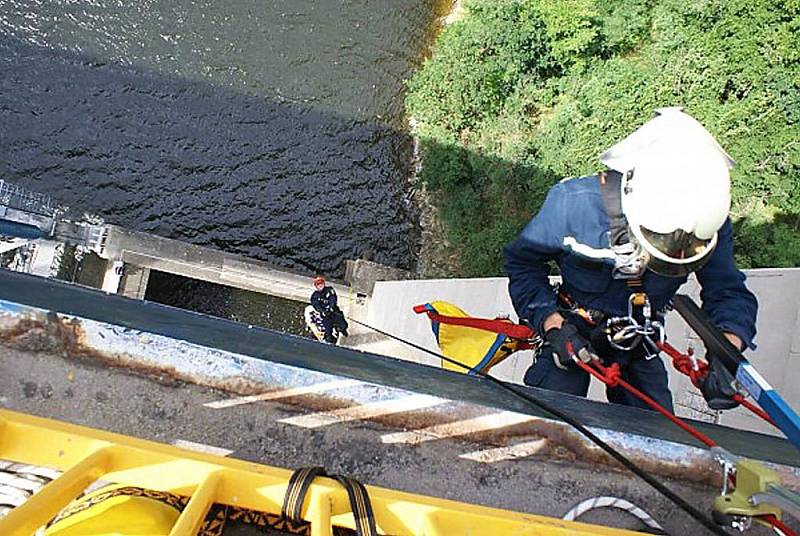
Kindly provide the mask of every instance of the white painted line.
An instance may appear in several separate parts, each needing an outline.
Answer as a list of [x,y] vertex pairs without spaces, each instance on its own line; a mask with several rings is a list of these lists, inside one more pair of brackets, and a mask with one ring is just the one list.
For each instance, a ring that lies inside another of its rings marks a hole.
[[32,493],[42,488],[44,484],[41,479],[37,479],[38,481],[31,480],[17,475],[4,472],[0,472],[0,485],[9,486]]
[[235,451],[224,448],[197,443],[186,440],[179,439],[172,442],[172,445],[181,448],[198,452],[220,456],[227,456]]
[[512,412],[502,412],[434,426],[414,431],[386,434],[381,437],[382,443],[395,443],[415,445],[428,441],[477,433],[534,421],[539,419],[531,416]]
[[459,457],[465,459],[483,463],[490,463],[526,457],[534,454],[540,450],[546,443],[546,438],[533,441],[527,442],[505,447],[483,450],[459,455]]
[[386,415],[423,409],[447,403],[448,400],[426,395],[413,395],[403,398],[376,402],[327,412],[323,412],[282,419],[278,422],[306,428],[316,428],[343,422],[373,418]]
[[23,497],[16,495],[5,494],[0,490],[0,517],[4,516],[2,508],[7,505],[12,507],[16,507],[22,505],[27,499],[27,497]]
[[358,380],[347,379],[315,384],[303,387],[273,391],[265,393],[205,403],[204,406],[216,409],[220,409],[259,401],[272,400],[307,394],[322,392],[330,390],[351,387],[363,383]]

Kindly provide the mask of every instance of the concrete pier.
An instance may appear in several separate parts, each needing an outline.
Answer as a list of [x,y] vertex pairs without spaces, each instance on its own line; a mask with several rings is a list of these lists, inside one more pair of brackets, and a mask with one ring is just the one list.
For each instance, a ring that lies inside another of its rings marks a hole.
[[[300,302],[307,303],[313,290],[312,276],[294,273],[265,262],[180,241],[109,225],[105,245],[99,256],[107,261],[102,290],[136,299],[144,299],[149,279],[153,270]],[[365,321],[369,305],[369,293],[353,286],[329,281],[337,293],[340,307],[347,317]],[[384,339],[354,323],[349,330],[349,337],[342,340],[340,344],[356,347],[365,343]],[[361,285],[371,286],[367,268],[358,270]],[[360,263],[351,260],[350,266]],[[377,276],[384,272],[375,272]]]
[[[109,260],[110,265],[114,261],[123,261],[126,275],[131,268],[155,270],[185,277],[257,292],[297,301],[307,301],[312,291],[311,278],[307,275],[296,274],[261,261],[183,242],[134,231],[111,225],[109,231],[103,257]],[[357,297],[347,286],[332,283],[342,302],[357,301]],[[140,281],[134,284],[141,287]]]

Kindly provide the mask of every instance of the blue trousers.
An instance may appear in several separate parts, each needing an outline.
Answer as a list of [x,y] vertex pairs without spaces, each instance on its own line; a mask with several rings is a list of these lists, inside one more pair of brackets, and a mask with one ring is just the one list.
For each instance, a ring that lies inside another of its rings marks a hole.
[[332,344],[336,344],[338,338],[334,335],[333,330],[334,327],[333,322],[331,315],[328,315],[322,318],[323,331],[324,337],[323,335],[324,341]]
[[[672,397],[668,384],[667,374],[662,360],[659,356],[649,360],[636,356],[636,350],[629,352],[611,350],[602,354],[607,365],[617,361],[620,365],[622,378],[632,385],[646,394],[671,412],[674,412]],[[562,392],[585,397],[589,389],[590,375],[573,364],[566,370],[556,367],[553,358],[553,348],[545,344],[539,356],[527,371],[523,380],[526,385]],[[620,387],[611,388],[606,387],[606,395],[609,402],[647,409],[652,409],[641,401]]]

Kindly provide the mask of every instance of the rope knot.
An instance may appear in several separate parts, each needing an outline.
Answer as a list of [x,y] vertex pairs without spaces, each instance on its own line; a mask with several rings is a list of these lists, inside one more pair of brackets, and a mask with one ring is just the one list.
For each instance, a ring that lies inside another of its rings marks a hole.
[[606,384],[611,387],[615,387],[619,384],[619,380],[621,376],[621,372],[620,367],[618,363],[614,363],[605,369],[603,376]]
[[706,376],[708,372],[708,363],[704,361],[694,359],[694,353],[691,348],[684,354],[680,352],[669,344],[663,343],[658,343],[659,349],[665,352],[671,357],[674,368],[683,374],[689,377],[693,385],[699,388],[701,382]]

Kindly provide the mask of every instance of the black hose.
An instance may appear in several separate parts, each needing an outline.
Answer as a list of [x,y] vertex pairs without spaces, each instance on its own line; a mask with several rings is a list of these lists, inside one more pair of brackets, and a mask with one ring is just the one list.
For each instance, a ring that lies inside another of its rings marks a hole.
[[[713,533],[722,536],[729,536],[729,533],[678,495],[645,471],[641,469],[625,456],[598,437],[572,416],[529,394],[518,390],[514,387],[484,372],[474,371],[479,375],[505,390],[510,392],[519,398],[549,413],[570,425],[602,449],[623,466],[635,474]],[[458,361],[364,323],[352,318],[348,317],[352,321],[364,327],[405,344],[467,370],[471,370],[473,368]]]

